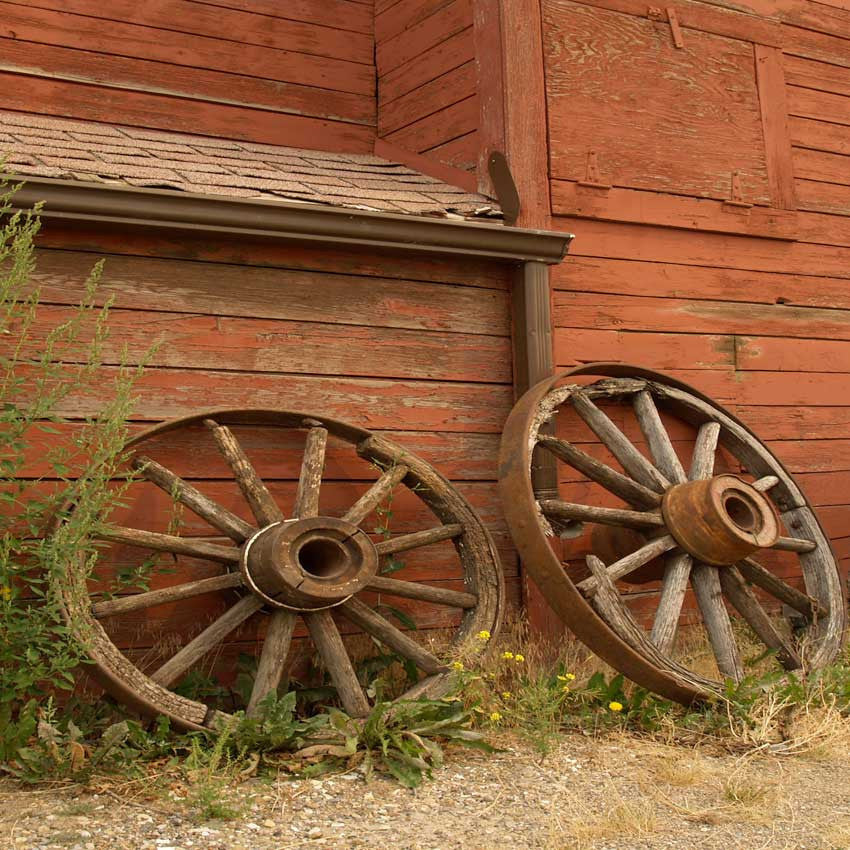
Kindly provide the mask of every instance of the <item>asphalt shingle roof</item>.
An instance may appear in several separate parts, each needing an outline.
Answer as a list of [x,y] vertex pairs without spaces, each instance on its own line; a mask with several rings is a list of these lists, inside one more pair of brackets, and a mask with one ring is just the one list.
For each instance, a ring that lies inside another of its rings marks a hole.
[[325,152],[64,119],[25,113],[0,111],[0,157],[5,157],[6,167],[19,176],[35,176],[151,188],[164,188],[200,194],[320,204],[359,209],[433,216],[475,218],[501,218],[497,203],[481,195],[470,193],[402,165],[372,155]]

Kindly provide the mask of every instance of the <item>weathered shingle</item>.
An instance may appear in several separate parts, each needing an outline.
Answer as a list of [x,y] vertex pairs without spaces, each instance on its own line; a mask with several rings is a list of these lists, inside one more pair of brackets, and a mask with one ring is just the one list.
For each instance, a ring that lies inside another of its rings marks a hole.
[[500,218],[496,203],[481,195],[472,194],[400,164],[369,154],[337,153],[246,142],[26,114],[0,111],[0,159],[5,155],[10,168],[19,176],[43,176],[110,184],[174,189],[191,193],[312,203],[350,208],[435,216]]

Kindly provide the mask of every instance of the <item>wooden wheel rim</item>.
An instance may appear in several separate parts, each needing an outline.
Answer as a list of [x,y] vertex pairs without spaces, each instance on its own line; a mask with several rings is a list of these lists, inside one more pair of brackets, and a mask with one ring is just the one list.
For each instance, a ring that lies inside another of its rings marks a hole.
[[[572,377],[593,376],[611,380],[609,389],[621,382],[619,394],[633,396],[645,389],[679,418],[698,428],[709,421],[718,422],[718,443],[741,461],[756,479],[777,479],[770,487],[770,497],[786,524],[793,524],[793,532],[813,543],[812,551],[798,552],[808,594],[815,600],[819,609],[808,625],[806,667],[819,667],[834,660],[841,648],[846,623],[844,597],[835,556],[812,508],[789,473],[760,440],[734,416],[694,388],[653,371],[623,364],[595,363],[557,374],[530,389],[517,403],[505,424],[500,453],[500,486],[507,522],[524,564],[554,610],[571,630],[600,657],[637,683],[664,696],[686,704],[718,690],[720,682],[704,678],[677,664],[666,652],[660,652],[639,626],[610,611],[614,601],[606,590],[605,617],[600,615],[596,598],[592,605],[579,586],[572,582],[547,541],[552,532],[540,504],[557,494],[556,482],[547,482],[536,497],[531,476],[538,440],[553,442],[540,431],[560,405],[570,400],[571,388],[562,385]],[[677,541],[670,535],[663,541],[663,521],[657,525],[654,557],[676,550]],[[750,558],[738,564],[748,581],[771,582]],[[796,551],[794,542],[781,537],[775,548]],[[784,594],[788,586],[773,576],[773,589]],[[793,666],[781,650],[776,653],[783,666]],[[595,574],[587,581],[604,583],[604,576]],[[790,600],[802,608],[804,593]],[[655,448],[650,440],[654,466],[660,466],[654,455]],[[739,594],[747,592],[738,587],[729,589]],[[727,594],[728,575],[723,590]]]
[[[162,423],[140,432],[124,446],[135,450],[153,437],[200,423],[215,425],[228,431],[230,426],[262,425],[307,430],[308,436],[317,435],[322,445],[318,477],[303,464],[296,503],[315,502],[306,509],[309,515],[316,509],[324,455],[324,442],[329,434],[351,445],[358,455],[397,472],[384,472],[375,485],[386,479],[389,489],[403,482],[433,513],[442,526],[408,534],[405,549],[383,548],[382,554],[426,545],[411,538],[437,532],[428,542],[451,540],[463,570],[465,592],[441,591],[457,601],[436,603],[462,607],[463,613],[451,644],[466,656],[484,653],[488,644],[476,637],[482,630],[497,635],[503,614],[504,582],[498,555],[489,533],[465,498],[430,464],[387,438],[345,422],[317,415],[283,410],[259,409],[214,409]],[[198,729],[220,727],[230,715],[176,693],[156,678],[163,668],[150,675],[141,672],[113,642],[96,615],[88,593],[86,566],[81,562],[70,563],[65,580],[57,587],[67,624],[86,649],[93,664],[93,672],[105,689],[120,701],[147,716],[165,715],[181,728]],[[326,652],[341,647],[341,640],[326,608],[350,605],[344,616],[372,635],[384,628],[381,617],[356,598],[359,585],[345,598],[304,612],[310,638]],[[408,656],[426,676],[403,694],[401,698],[438,697],[451,689],[451,672],[424,650],[418,654],[412,640],[393,628],[402,637],[389,633],[380,639],[402,641],[402,647],[390,646],[400,654]],[[236,557],[233,571],[220,576],[220,588],[242,588],[246,594],[212,625],[230,615],[238,624],[261,609],[265,601],[243,584]],[[346,707],[351,715],[363,715],[369,708],[364,694],[360,702],[353,696]],[[376,577],[381,592],[394,596],[398,580]],[[405,581],[404,595],[416,600],[423,585]],[[311,498],[303,481],[311,477],[319,481]],[[371,512],[361,505],[362,518],[349,517],[356,524]],[[265,527],[282,521],[267,516]],[[246,535],[245,542],[253,541],[256,534]],[[357,508],[371,489],[348,512]]]

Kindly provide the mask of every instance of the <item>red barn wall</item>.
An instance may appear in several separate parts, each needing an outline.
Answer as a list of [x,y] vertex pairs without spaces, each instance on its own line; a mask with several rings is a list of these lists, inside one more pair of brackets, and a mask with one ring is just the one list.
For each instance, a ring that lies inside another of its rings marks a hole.
[[154,3],[129,0],[44,0],[38,3],[0,1],[0,108],[73,118],[318,149],[370,152],[375,138],[374,8],[372,0],[301,0],[279,3],[269,0],[167,0]]
[[[131,365],[139,362],[154,340],[161,342],[136,387],[131,432],[151,423],[213,407],[272,407],[319,413],[384,433],[437,466],[466,496],[493,535],[505,567],[509,611],[519,605],[518,566],[495,491],[499,434],[513,401],[508,270],[496,264],[454,258],[444,261],[269,244],[232,243],[185,236],[149,238],[128,233],[66,232],[46,226],[34,279],[41,287],[42,309],[39,328],[45,331],[81,297],[85,275],[99,256],[107,258],[99,297],[115,296],[110,315],[111,338],[104,352],[102,395],[70,397],[61,410],[74,428],[112,395],[111,383],[126,344]],[[149,453],[248,520],[251,516],[203,428],[162,438]],[[189,636],[225,609],[225,593],[191,600],[191,618],[179,604],[152,609],[122,621],[116,640],[155,663],[150,634]],[[294,498],[303,444],[256,430],[245,448],[286,512]],[[411,553],[398,577],[459,588],[460,573],[448,543]],[[321,501],[336,516],[363,492],[378,471],[366,468],[366,477],[341,473],[340,452],[330,451]],[[171,509],[169,497],[151,487],[144,500],[113,516],[115,523],[166,531]],[[389,524],[392,534],[432,527],[436,519],[400,486]],[[453,625],[460,611],[439,606],[386,598],[386,603],[409,611],[421,630]],[[169,574],[155,579],[153,586],[208,576],[215,565],[180,557]],[[256,618],[230,638],[222,666],[238,651],[254,651]],[[142,560],[150,553],[121,546],[108,557],[124,567]],[[208,536],[211,530],[187,510],[181,535]],[[373,515],[362,524],[371,532],[380,519]],[[35,458],[31,474],[48,473]]]
[[850,158],[850,6],[837,0],[827,5],[807,0],[786,4],[755,0],[748,4],[684,2],[676,5],[681,47],[664,10],[661,21],[647,17],[647,6],[630,0],[542,0],[552,227],[576,233],[569,257],[552,272],[556,364],[562,368],[590,360],[621,360],[663,370],[713,396],[752,427],[797,477],[816,507],[845,570],[850,564]]

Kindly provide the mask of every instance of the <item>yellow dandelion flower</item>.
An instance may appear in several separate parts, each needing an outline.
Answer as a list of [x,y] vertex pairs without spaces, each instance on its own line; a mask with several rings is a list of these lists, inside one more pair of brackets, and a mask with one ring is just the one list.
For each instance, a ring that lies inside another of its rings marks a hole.
[[483,641],[488,641],[491,637],[490,631],[486,630],[482,630],[477,633],[477,638]]
[[623,710],[623,706],[620,702],[616,701],[611,701],[608,705],[609,710],[613,712],[619,712]]
[[503,691],[501,695],[503,699],[507,700],[512,698],[513,694],[509,691]]
[[456,672],[460,672],[464,670],[464,666],[462,662],[456,661],[451,664],[451,668]]
[[563,676],[566,680],[571,681],[575,680],[576,676],[572,673],[567,673]]
[[491,722],[497,723],[501,720],[502,716],[498,711],[495,711],[490,714],[490,718]]
[[564,684],[562,687],[562,691],[564,692],[568,692],[570,691],[570,687],[568,684]]
[[506,652],[503,652],[501,657],[504,659],[508,660],[512,660],[514,659],[514,655],[513,653],[509,651],[504,651]]
[[525,660],[524,655],[518,653],[514,655],[514,660],[519,663],[524,662]]
[[12,593],[11,588],[7,586],[3,586],[0,590],[0,597],[5,600],[11,599]]

